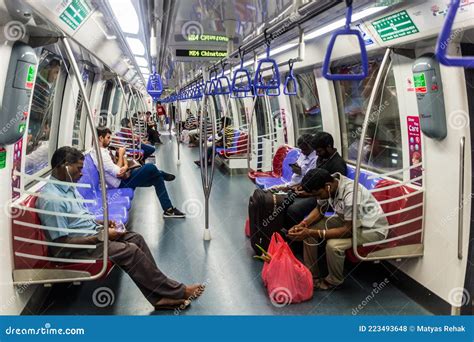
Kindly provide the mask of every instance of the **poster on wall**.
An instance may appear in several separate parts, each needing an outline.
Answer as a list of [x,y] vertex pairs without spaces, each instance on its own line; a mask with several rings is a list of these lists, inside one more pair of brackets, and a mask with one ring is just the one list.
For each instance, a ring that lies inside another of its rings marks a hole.
[[21,177],[18,175],[14,175],[16,170],[19,174],[21,171],[21,165],[22,151],[23,139],[18,140],[14,145],[13,152],[13,156],[12,179],[12,202],[20,197],[20,193],[14,190],[15,188],[20,189],[21,181]]
[[412,183],[417,185],[422,186],[422,178],[421,178],[423,170],[422,165],[422,158],[421,131],[419,117],[417,116],[407,116],[408,140],[409,149],[410,167],[410,179],[414,181]]

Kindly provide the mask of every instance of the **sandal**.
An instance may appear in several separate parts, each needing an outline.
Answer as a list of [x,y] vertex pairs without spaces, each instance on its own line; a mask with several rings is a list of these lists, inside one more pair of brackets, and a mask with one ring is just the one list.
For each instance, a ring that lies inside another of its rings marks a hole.
[[338,289],[341,286],[337,285],[334,285],[328,282],[324,279],[321,279],[314,284],[314,290],[326,291],[330,291]]

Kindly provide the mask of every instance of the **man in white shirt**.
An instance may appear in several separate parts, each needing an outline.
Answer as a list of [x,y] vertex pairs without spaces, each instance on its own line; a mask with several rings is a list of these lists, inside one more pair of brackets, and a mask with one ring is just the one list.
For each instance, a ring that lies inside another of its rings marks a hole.
[[315,150],[312,148],[310,143],[313,138],[312,134],[304,134],[298,138],[297,143],[297,147],[300,149],[301,153],[295,164],[289,164],[292,169],[293,173],[291,180],[285,184],[272,187],[272,189],[284,191],[297,190],[303,178],[309,170],[314,169],[316,166],[317,156]]
[[[327,170],[319,168],[308,172],[302,181],[303,190],[317,199],[318,204],[304,220],[290,229],[287,236],[291,239],[304,242],[304,262],[312,273],[316,290],[330,290],[342,284],[344,280],[343,273],[344,269],[345,251],[352,247],[353,207],[353,181],[339,173],[331,175]],[[388,222],[380,205],[368,190],[360,184],[357,199],[358,218],[357,223],[357,240],[358,244],[384,240],[388,233]],[[318,246],[326,239],[326,260],[329,273],[327,277],[320,279],[318,265]],[[334,209],[335,215],[329,218],[324,217],[324,212],[329,205]]]
[[[128,162],[126,156],[126,152],[124,148],[120,148],[117,152],[117,162],[113,160],[108,149],[111,139],[111,131],[107,128],[98,128],[97,130],[104,167],[105,179],[108,188],[132,188],[153,186],[163,210],[163,218],[184,218],[185,214],[173,206],[166,189],[164,181],[171,181],[175,179],[175,176],[160,170],[154,165],[148,163],[138,168],[131,170],[128,169]],[[97,168],[99,166],[95,154],[95,150],[90,154]]]

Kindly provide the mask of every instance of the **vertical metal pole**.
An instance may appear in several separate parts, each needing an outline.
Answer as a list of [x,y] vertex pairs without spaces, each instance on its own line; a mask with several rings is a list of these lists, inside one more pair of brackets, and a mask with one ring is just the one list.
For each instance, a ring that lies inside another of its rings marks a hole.
[[460,140],[460,156],[459,179],[459,200],[458,205],[459,209],[458,216],[458,259],[461,260],[463,259],[463,233],[464,219],[463,215],[464,211],[464,189],[465,179],[464,175],[465,173],[464,169],[465,163],[465,142],[466,138],[463,136]]
[[73,53],[68,41],[67,37],[62,37],[61,40],[65,48],[65,51],[71,64],[71,67],[83,98],[83,102],[86,108],[89,125],[92,132],[94,149],[95,151],[98,163],[98,169],[100,178],[101,194],[103,212],[104,226],[103,258],[102,259],[103,263],[101,271],[91,279],[101,278],[104,275],[107,269],[108,257],[108,216],[109,218],[108,209],[107,196],[103,161],[99,145],[98,135],[94,124],[92,110],[84,84],[83,85],[81,74]]
[[391,50],[386,48],[386,50],[374,83],[365,115],[359,142],[357,158],[355,171],[353,191],[353,200],[352,204],[353,208],[352,213],[352,238],[353,246],[352,246],[354,254],[358,259],[363,260],[368,259],[360,255],[357,248],[358,244],[357,239],[357,225],[359,209],[358,201],[359,193],[358,194],[360,173],[362,161],[365,136],[366,136],[373,106],[382,81],[382,77],[385,71],[388,72],[387,65],[389,66]]
[[180,149],[181,141],[180,143],[181,133],[181,127],[182,117],[181,112],[181,108],[178,98],[176,101],[176,108],[175,115],[176,115],[178,119],[177,126],[175,121],[175,128],[178,127],[177,130],[177,165],[180,165]]
[[[123,98],[125,102],[127,115],[125,116],[130,120],[132,139],[132,150],[134,151],[136,150],[135,141],[135,136],[133,128],[132,118],[130,112],[130,105],[128,100],[127,102],[125,90],[121,81],[120,77],[117,74],[117,79],[120,87],[123,93]],[[134,160],[135,158],[135,154],[133,154]],[[132,96],[131,92],[130,95],[131,96]]]

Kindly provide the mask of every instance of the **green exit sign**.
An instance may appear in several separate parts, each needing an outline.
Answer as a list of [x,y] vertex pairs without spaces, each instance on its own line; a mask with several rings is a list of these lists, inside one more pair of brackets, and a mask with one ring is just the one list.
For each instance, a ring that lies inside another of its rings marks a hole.
[[403,37],[419,32],[416,26],[408,14],[406,10],[401,11],[382,18],[371,23],[382,40],[383,42]]

